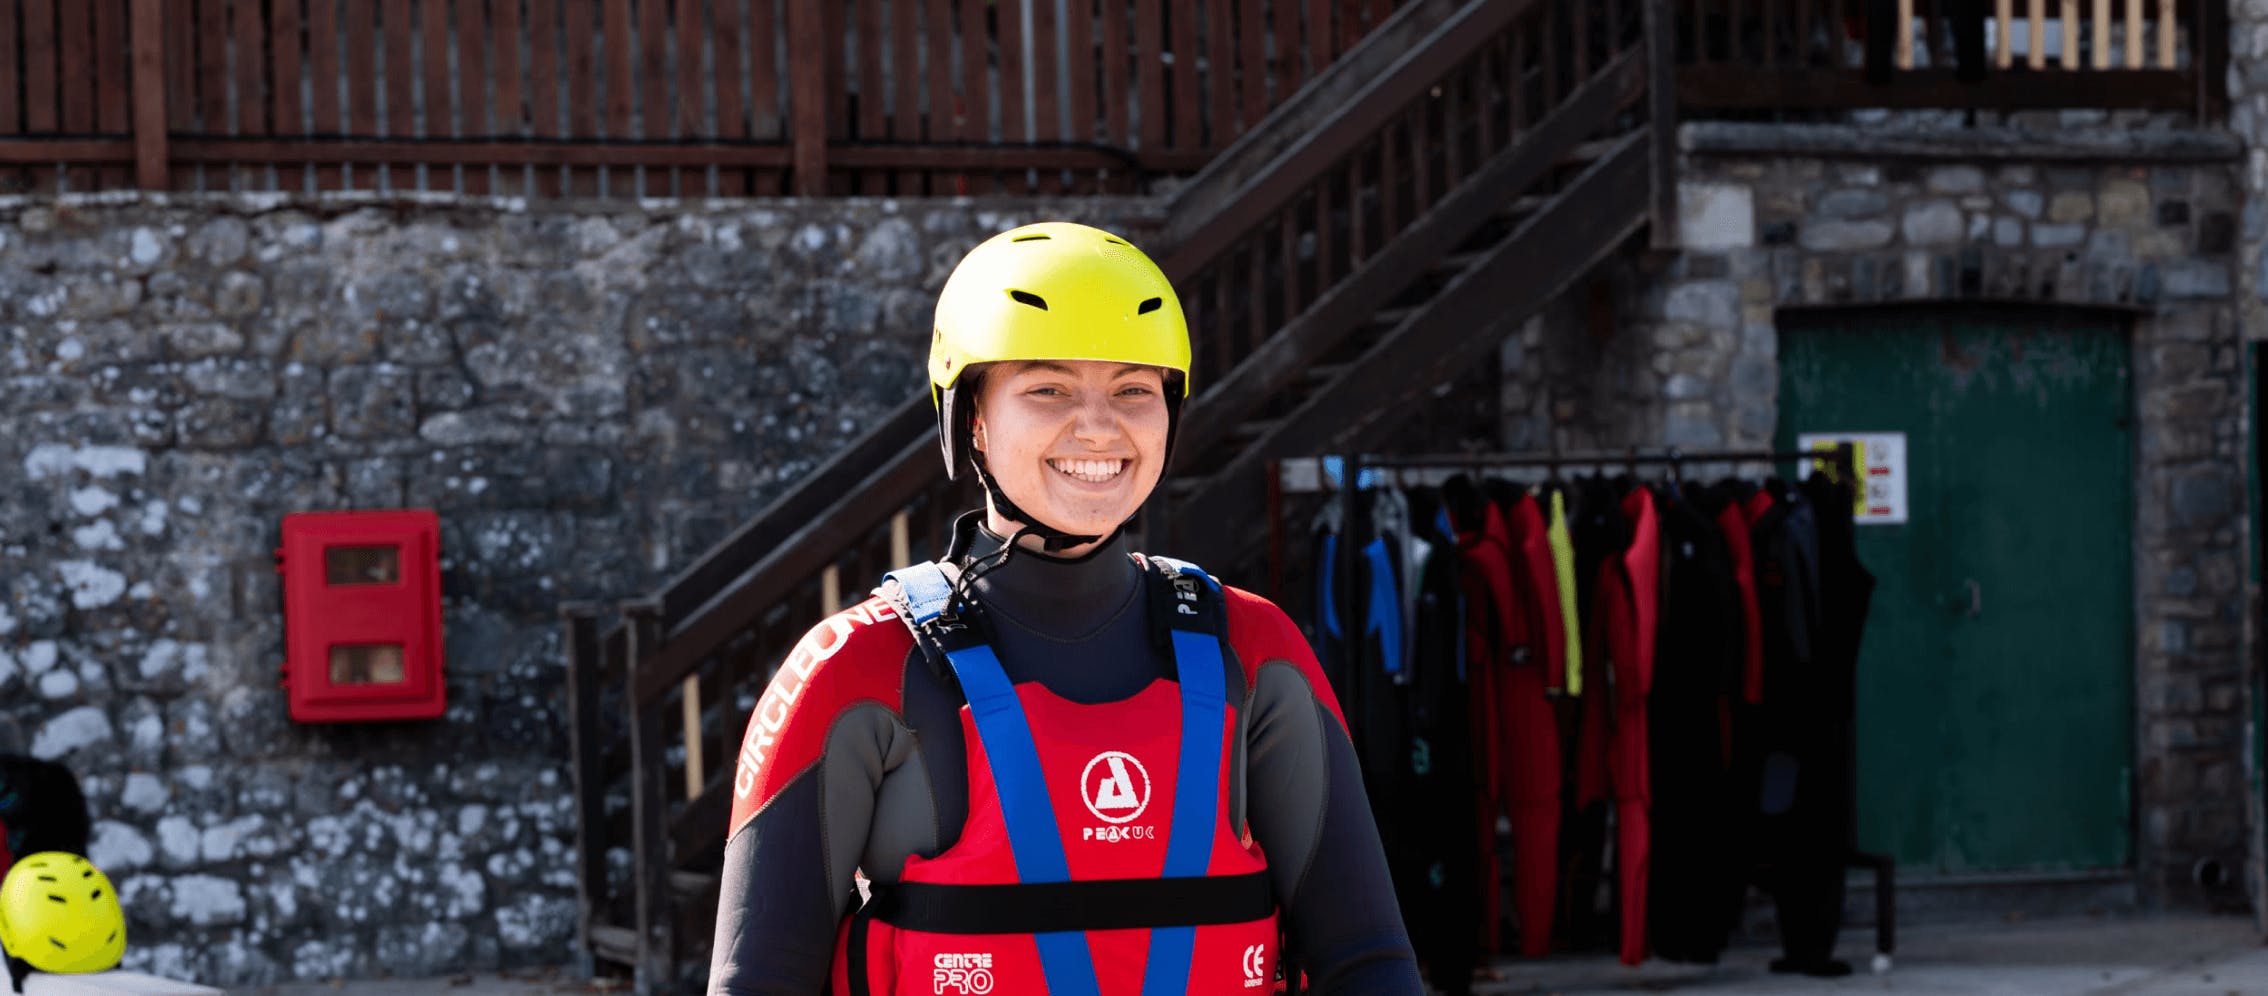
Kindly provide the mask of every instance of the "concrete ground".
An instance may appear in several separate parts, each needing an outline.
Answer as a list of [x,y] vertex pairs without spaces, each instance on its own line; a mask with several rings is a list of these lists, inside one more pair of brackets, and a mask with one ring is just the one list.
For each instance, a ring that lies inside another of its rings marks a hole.
[[1874,940],[1870,927],[1845,929],[1837,955],[1855,967],[1855,975],[1834,980],[1770,974],[1768,966],[1777,948],[1753,945],[1734,948],[1715,966],[1688,966],[1654,961],[1631,969],[1603,956],[1499,963],[1500,979],[1475,989],[1486,994],[1704,993],[1714,995],[1895,992],[1941,996],[2059,996],[2063,994],[2119,994],[2123,996],[2268,996],[2268,951],[2249,917],[2168,916],[1925,925],[1902,929],[1887,972],[1870,972]]
[[[1898,950],[1887,973],[1869,972],[1874,935],[1864,927],[1845,930],[1839,954],[1859,969],[1857,974],[1837,981],[1772,975],[1766,966],[1776,952],[1764,946],[1736,947],[1716,966],[1686,966],[1655,962],[1629,969],[1602,955],[1499,962],[1495,978],[1475,990],[1487,994],[1599,994],[1702,993],[1713,995],[1894,992],[1946,996],[2239,996],[2268,996],[2268,951],[2248,917],[2185,915],[1927,925],[1901,930]],[[560,969],[501,976],[488,974],[429,979],[298,984],[241,990],[254,996],[531,996],[624,991],[583,982]]]

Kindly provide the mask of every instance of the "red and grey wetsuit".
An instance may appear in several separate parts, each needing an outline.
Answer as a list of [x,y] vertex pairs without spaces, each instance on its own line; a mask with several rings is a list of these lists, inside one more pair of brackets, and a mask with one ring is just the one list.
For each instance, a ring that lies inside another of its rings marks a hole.
[[[755,710],[739,760],[710,984],[712,993],[816,993],[826,986],[857,901],[852,871],[863,870],[883,896],[922,899],[904,885],[977,882],[1033,848],[1001,841],[1010,808],[975,713],[950,668],[935,667],[890,598],[877,596],[820,624],[793,650]],[[1214,594],[1227,636],[1221,648],[1221,781],[1226,832],[1208,835],[1208,874],[1259,873],[1289,935],[1289,958],[1317,992],[1414,993],[1422,992],[1343,722],[1303,638],[1276,606],[1235,588]],[[1021,551],[974,585],[1001,680],[1021,703],[1046,778],[1070,878],[1110,877],[1077,824],[1097,810],[1117,818],[1131,783],[1108,768],[1074,771],[1076,785],[1054,786],[1062,745],[1108,732],[1089,711],[1124,707],[1138,722],[1170,723],[1181,693],[1172,641],[1158,636],[1155,587],[1118,541],[1071,560]],[[1190,949],[1189,991],[1255,991],[1249,944],[1215,944],[1201,936]],[[1001,951],[967,946],[929,951],[903,983],[928,994],[987,967],[995,986],[1008,964]],[[1133,992],[1118,975],[1126,950],[1148,951],[1153,931],[1095,929],[1086,943],[1104,993]],[[965,527],[950,561],[998,548],[999,538]],[[1128,756],[1147,756],[1154,730],[1127,729]],[[1167,841],[1138,836],[1099,844],[1164,850]],[[1155,785],[1176,762],[1143,765]],[[1157,815],[1158,838],[1181,820]]]

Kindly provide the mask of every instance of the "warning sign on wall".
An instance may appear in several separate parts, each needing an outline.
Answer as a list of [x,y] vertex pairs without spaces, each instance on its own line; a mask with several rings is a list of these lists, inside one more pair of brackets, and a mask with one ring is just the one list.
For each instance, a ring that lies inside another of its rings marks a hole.
[[[1850,443],[1854,448],[1853,460],[1862,481],[1855,494],[1854,519],[1859,524],[1904,524],[1908,518],[1906,437],[1904,433],[1805,433],[1798,436],[1798,449],[1831,453],[1841,444]],[[1816,469],[1833,476],[1839,472],[1831,458],[1813,462]]]

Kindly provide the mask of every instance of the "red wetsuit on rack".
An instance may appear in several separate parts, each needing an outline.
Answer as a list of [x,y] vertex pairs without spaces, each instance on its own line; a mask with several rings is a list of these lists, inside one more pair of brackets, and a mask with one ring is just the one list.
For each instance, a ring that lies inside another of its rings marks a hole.
[[1577,796],[1579,807],[1611,795],[1615,804],[1615,854],[1620,916],[1620,959],[1627,964],[1638,964],[1645,958],[1647,859],[1651,832],[1648,820],[1649,784],[1646,697],[1651,684],[1658,610],[1659,532],[1651,492],[1640,485],[1621,498],[1620,508],[1630,530],[1627,547],[1602,561],[1594,591],[1592,645],[1602,649],[1601,671],[1608,684],[1587,689]]
[[1516,603],[1524,618],[1519,643],[1496,691],[1507,762],[1501,769],[1498,793],[1508,804],[1513,824],[1515,905],[1520,919],[1520,953],[1533,957],[1550,951],[1557,885],[1563,773],[1560,729],[1550,694],[1564,686],[1565,640],[1545,519],[1533,496],[1523,492],[1509,494],[1503,507]]
[[[1558,612],[1543,613],[1543,591],[1538,591],[1502,508],[1467,485],[1444,492],[1459,534],[1467,609],[1468,670],[1482,807],[1479,816],[1480,868],[1484,885],[1484,949],[1496,950],[1496,928],[1502,917],[1496,885],[1503,877],[1494,846],[1497,814],[1507,815],[1512,825],[1514,860],[1513,883],[1522,954],[1534,956],[1549,952],[1557,878],[1560,809],[1561,755],[1557,723],[1545,689],[1551,642],[1546,631]],[[1514,511],[1523,521],[1535,508],[1526,501],[1526,513]],[[1531,531],[1540,543],[1539,523]]]

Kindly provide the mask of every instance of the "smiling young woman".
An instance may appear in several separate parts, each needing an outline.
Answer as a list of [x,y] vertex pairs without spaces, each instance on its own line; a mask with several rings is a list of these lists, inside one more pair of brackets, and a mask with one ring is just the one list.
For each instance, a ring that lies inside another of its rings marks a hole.
[[[1106,536],[1132,517],[1161,477],[1170,417],[1165,400],[1165,370],[1159,367],[1081,360],[1004,362],[984,372],[972,424],[972,445],[1002,490],[1027,497],[1017,504],[1038,519],[1076,535]],[[1003,536],[1025,527],[995,507],[988,509],[987,528]],[[1064,548],[1060,553],[1075,556],[1091,550],[1100,541]],[[1034,536],[1032,549],[1043,545]]]
[[[972,250],[941,290],[928,368],[947,473],[976,472],[987,503],[959,519],[944,560],[893,571],[869,600],[819,625],[790,654],[753,712],[739,760],[710,984],[711,993],[1077,993],[1081,996],[1277,992],[1278,980],[1326,993],[1423,993],[1343,719],[1308,645],[1279,608],[1185,563],[1128,551],[1123,529],[1161,479],[1189,385],[1190,338],[1176,293],[1149,258],[1115,235],[1085,226],[1049,222],[1002,233]],[[872,883],[864,903],[851,885],[858,871]]]

